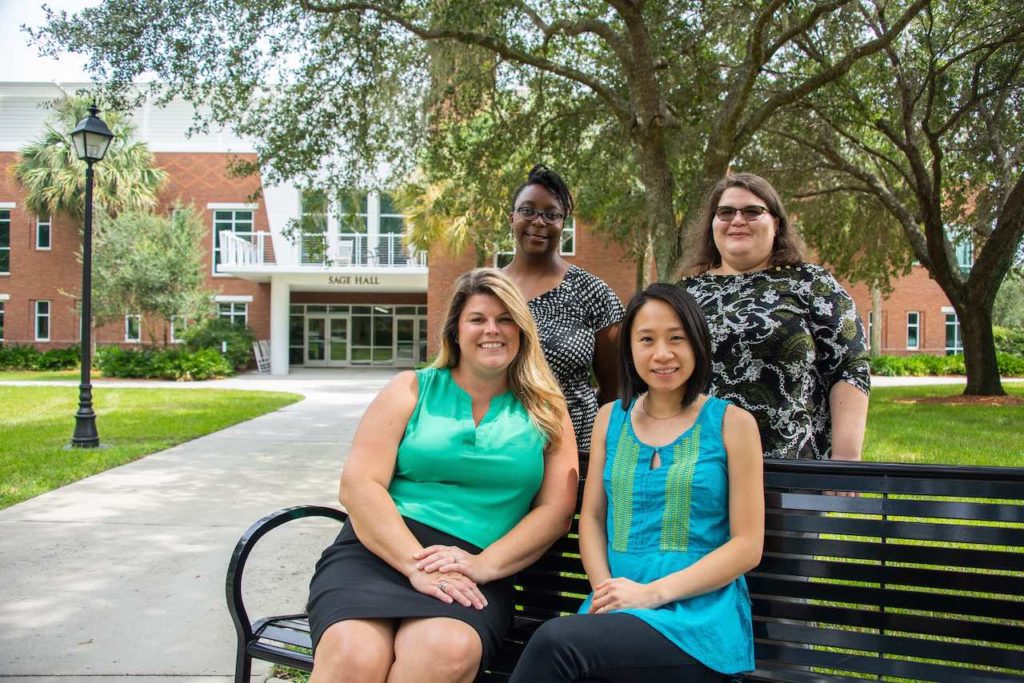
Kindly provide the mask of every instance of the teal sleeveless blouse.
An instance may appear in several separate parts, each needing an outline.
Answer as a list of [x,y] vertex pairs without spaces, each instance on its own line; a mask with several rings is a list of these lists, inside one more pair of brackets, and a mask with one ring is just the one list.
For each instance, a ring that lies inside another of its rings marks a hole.
[[389,492],[402,515],[484,548],[505,534],[528,513],[543,479],[545,438],[518,399],[509,391],[494,397],[479,425],[474,424],[471,396],[454,382],[449,368],[426,368],[416,372],[419,388],[418,400],[398,449],[396,465]]
[[[633,430],[629,412],[616,400],[609,420],[603,481],[607,500],[608,560],[612,576],[647,583],[690,566],[729,539],[727,455],[722,440],[722,423],[728,402],[710,396],[702,407],[695,424],[668,445],[658,448],[662,465],[655,471],[649,467],[655,448],[641,441]],[[691,656],[717,672],[732,674],[755,669],[751,609],[745,578],[741,576],[726,586],[698,596],[673,602],[657,608],[620,610],[643,620]],[[580,613],[588,612],[592,595],[582,605]]]

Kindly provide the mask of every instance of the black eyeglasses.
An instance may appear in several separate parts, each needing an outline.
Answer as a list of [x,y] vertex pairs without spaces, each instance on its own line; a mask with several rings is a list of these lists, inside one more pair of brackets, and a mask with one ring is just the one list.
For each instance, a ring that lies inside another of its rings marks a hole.
[[552,224],[556,223],[564,219],[564,215],[554,210],[540,211],[528,206],[523,206],[515,209],[516,213],[526,220],[531,221],[540,216],[545,223]]
[[722,205],[715,208],[715,214],[718,219],[727,222],[729,222],[733,220],[737,212],[741,213],[745,221],[754,221],[758,219],[765,213],[770,213],[770,209],[763,206],[752,205],[744,207],[738,209],[731,206]]

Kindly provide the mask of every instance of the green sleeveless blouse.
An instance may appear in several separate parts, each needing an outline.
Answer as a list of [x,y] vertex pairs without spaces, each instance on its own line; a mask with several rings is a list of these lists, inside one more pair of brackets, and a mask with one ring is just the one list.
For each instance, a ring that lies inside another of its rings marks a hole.
[[419,397],[397,452],[396,468],[388,491],[402,515],[484,548],[505,534],[527,514],[540,487],[543,476],[545,438],[512,391],[493,397],[488,410],[478,426],[473,421],[471,396],[456,384],[448,368],[428,368],[417,371]]

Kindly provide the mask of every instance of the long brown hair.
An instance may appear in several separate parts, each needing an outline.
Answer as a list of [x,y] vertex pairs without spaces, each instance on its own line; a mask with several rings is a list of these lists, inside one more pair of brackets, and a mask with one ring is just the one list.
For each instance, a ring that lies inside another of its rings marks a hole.
[[561,444],[563,420],[567,410],[563,395],[543,356],[535,323],[516,285],[498,269],[481,268],[464,273],[455,283],[441,331],[440,351],[432,367],[453,368],[459,364],[461,353],[457,340],[459,318],[469,298],[477,293],[495,297],[504,305],[520,331],[520,345],[518,353],[508,369],[509,387],[553,448]]
[[774,266],[797,266],[805,260],[805,244],[793,227],[778,193],[772,185],[763,177],[750,173],[727,174],[710,191],[699,221],[691,230],[688,246],[681,270],[683,276],[697,275],[721,265],[722,257],[713,239],[713,223],[718,203],[725,190],[736,187],[747,190],[761,199],[778,222],[769,265]]

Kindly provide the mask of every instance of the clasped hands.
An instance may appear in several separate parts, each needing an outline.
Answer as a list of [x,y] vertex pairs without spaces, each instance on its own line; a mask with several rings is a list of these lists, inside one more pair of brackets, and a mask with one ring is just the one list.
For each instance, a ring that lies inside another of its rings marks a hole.
[[464,606],[482,609],[487,605],[487,601],[476,583],[486,581],[479,557],[454,546],[433,545],[422,549],[414,554],[415,567],[409,578],[411,584],[418,591],[449,604],[456,602]]
[[639,583],[622,577],[608,578],[595,586],[592,600],[588,613],[595,614],[607,613],[612,611],[632,608],[643,609],[659,607],[662,603],[654,587],[650,584]]

